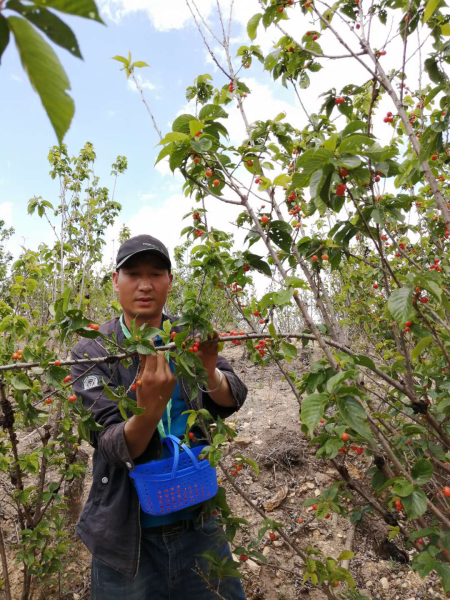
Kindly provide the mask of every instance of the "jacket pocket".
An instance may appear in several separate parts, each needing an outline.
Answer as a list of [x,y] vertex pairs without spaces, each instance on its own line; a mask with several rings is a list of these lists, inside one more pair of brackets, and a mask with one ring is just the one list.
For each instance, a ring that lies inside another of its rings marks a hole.
[[105,465],[101,472],[94,478],[92,489],[92,501],[94,505],[98,506],[101,502],[110,482],[110,469],[108,463],[105,463]]

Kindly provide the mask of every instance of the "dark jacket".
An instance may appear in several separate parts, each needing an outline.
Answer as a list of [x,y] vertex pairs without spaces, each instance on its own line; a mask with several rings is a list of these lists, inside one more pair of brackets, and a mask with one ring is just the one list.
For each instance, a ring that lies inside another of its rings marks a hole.
[[[163,449],[157,429],[154,434],[144,454],[134,461],[130,456],[124,435],[125,423],[115,403],[107,398],[103,392],[102,379],[113,389],[122,384],[127,390],[136,376],[138,366],[138,357],[134,357],[132,366],[128,369],[121,363],[101,363],[73,384],[74,392],[81,397],[85,408],[91,410],[96,422],[104,427],[101,431],[91,433],[91,443],[95,450],[93,458],[93,481],[89,496],[76,528],[76,533],[94,556],[111,567],[130,577],[134,577],[138,570],[140,543],[140,506],[136,490],[129,474],[137,464],[159,458]],[[219,355],[218,366],[228,381],[237,407],[229,408],[216,405],[207,393],[200,393],[201,406],[205,408],[215,417],[227,418],[241,407],[247,395],[247,388],[237,376],[226,359]],[[106,356],[106,351],[100,341],[83,338],[72,350],[72,359],[82,359],[86,353],[91,358]],[[100,331],[110,337],[114,331],[119,345],[125,340],[118,317],[101,325]],[[179,376],[179,389],[188,409],[193,408],[189,402],[188,383]],[[73,381],[89,369],[89,364],[72,365],[71,373]],[[129,397],[136,399],[135,392],[130,392]],[[173,322],[175,318],[163,316],[164,321],[168,318]],[[171,330],[178,332],[181,328],[175,327]]]

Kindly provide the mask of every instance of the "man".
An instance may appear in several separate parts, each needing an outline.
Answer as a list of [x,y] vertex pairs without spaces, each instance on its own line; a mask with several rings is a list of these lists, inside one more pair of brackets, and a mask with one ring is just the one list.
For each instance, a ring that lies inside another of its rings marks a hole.
[[[171,433],[179,437],[185,434],[187,415],[181,414],[190,408],[187,383],[173,374],[173,367],[162,352],[155,355],[135,357],[129,370],[120,363],[103,363],[90,369],[88,365],[73,365],[71,372],[73,380],[84,374],[74,385],[74,390],[102,427],[101,431],[91,433],[91,442],[94,448],[92,488],[76,529],[77,534],[92,553],[91,599],[96,600],[173,600],[182,599],[211,600],[218,596],[208,588],[203,577],[197,573],[198,567],[205,573],[209,570],[206,561],[199,556],[208,549],[223,557],[232,557],[228,543],[216,534],[221,531],[214,518],[204,519],[199,505],[160,517],[148,515],[141,511],[137,494],[129,474],[139,464],[162,457],[161,435]],[[166,319],[175,320],[162,312],[172,285],[171,263],[167,249],[160,241],[148,235],[132,237],[120,246],[112,282],[124,314],[101,325],[100,331],[110,337],[114,332],[119,345],[128,336],[131,322],[136,317],[136,325],[160,328]],[[201,404],[215,417],[226,418],[240,408],[247,395],[247,389],[224,358],[218,355],[217,344],[200,344],[198,354],[208,374],[208,386],[200,395]],[[146,409],[142,415],[133,415],[125,423],[116,405],[103,394],[103,380],[113,389],[122,384],[128,390],[137,378],[142,383],[128,396],[137,400],[137,405]],[[87,354],[92,358],[107,355],[103,345],[96,340],[83,339],[73,348],[72,357],[77,360]],[[245,596],[239,579],[229,578],[220,583],[220,595],[228,600],[244,600]],[[178,332],[182,328],[174,327],[172,331]],[[161,340],[157,338],[154,345],[160,344]]]

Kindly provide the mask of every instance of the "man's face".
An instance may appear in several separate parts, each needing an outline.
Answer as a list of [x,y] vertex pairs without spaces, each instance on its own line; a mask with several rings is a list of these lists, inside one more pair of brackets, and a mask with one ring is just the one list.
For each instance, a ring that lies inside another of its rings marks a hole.
[[166,265],[163,260],[152,254],[141,253],[129,259],[120,269],[118,273],[113,273],[113,283],[114,289],[118,294],[118,298],[126,316],[133,318],[139,315],[139,321],[143,322],[161,315],[169,292],[171,291],[173,275],[169,273]]

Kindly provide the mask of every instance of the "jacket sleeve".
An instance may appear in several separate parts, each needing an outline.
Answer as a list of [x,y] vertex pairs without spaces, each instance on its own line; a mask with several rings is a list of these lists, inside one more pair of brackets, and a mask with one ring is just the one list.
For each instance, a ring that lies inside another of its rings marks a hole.
[[[125,423],[116,404],[105,396],[103,389],[103,381],[113,390],[117,387],[117,379],[114,375],[115,364],[109,369],[105,363],[97,365],[91,369],[89,364],[80,364],[72,365],[71,370],[74,394],[81,397],[85,409],[91,411],[96,422],[104,428],[100,431],[91,433],[91,445],[98,450],[106,462],[115,466],[121,466],[125,469],[130,470],[134,468],[134,462],[130,456],[124,435]],[[77,360],[82,358],[75,347],[72,353],[72,359]],[[94,352],[90,352],[91,357],[98,352],[96,348]]]
[[215,418],[219,416],[224,419],[230,416],[238,410],[243,404],[247,396],[248,390],[244,383],[242,381],[236,374],[231,365],[223,356],[219,355],[217,364],[217,368],[222,371],[223,375],[227,378],[235,403],[235,407],[225,407],[217,405],[207,393],[202,393],[202,401],[203,405],[211,414]]

